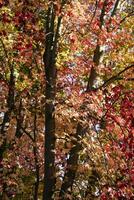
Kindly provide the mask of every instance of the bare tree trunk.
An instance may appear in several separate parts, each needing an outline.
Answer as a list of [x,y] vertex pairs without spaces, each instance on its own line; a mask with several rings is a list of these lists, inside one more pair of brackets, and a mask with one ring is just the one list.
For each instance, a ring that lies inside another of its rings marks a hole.
[[46,98],[45,111],[45,153],[44,163],[45,161],[44,170],[44,187],[43,200],[49,200],[53,199],[53,195],[55,190],[56,177],[55,170],[55,152],[54,154],[55,146],[55,139],[56,141],[55,134],[55,118],[54,113],[55,109],[54,104],[55,100],[56,88],[56,74],[55,59],[52,48],[53,49],[54,26],[54,17],[55,19],[54,7],[52,4],[48,11],[47,18],[47,22],[46,34],[48,34],[46,37],[46,47],[44,55],[45,72],[46,76],[46,85],[45,94]]
[[36,182],[35,180],[34,194],[34,200],[38,200],[38,196],[39,184],[39,169],[38,156],[37,147],[35,142],[33,149],[34,153],[35,164],[35,168],[36,172],[35,171],[36,175],[35,173]]
[[45,79],[46,83],[45,94],[46,98],[45,111],[45,138],[44,151],[45,149],[44,156],[44,183],[43,200],[50,200],[54,199],[55,185],[56,181],[55,162],[55,144],[56,140],[55,133],[55,106],[56,86],[56,79],[57,75],[56,70],[56,62],[58,38],[59,34],[59,30],[61,22],[61,16],[58,17],[58,21],[56,24],[55,19],[56,12],[55,10],[55,6],[53,2],[51,2],[48,9],[46,21],[46,33],[45,50],[43,58],[44,59],[45,71],[45,75],[46,75]]
[[39,177],[40,179],[39,168],[38,154],[37,139],[37,124],[36,126],[37,122],[37,112],[36,114],[37,110],[36,112],[37,108],[36,110],[37,106],[37,101],[36,99],[35,105],[34,120],[34,124],[33,137],[34,135],[33,140],[33,150],[35,165],[35,177],[36,181],[35,179],[34,195],[34,200],[38,200],[38,196],[39,184]]

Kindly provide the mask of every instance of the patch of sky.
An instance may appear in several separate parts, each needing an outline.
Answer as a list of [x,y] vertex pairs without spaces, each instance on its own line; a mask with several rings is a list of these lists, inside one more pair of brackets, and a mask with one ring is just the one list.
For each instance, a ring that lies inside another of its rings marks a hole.
[[73,55],[76,57],[80,57],[84,54],[82,52],[78,52]]
[[1,112],[0,114],[0,118],[3,118],[4,116],[4,112]]

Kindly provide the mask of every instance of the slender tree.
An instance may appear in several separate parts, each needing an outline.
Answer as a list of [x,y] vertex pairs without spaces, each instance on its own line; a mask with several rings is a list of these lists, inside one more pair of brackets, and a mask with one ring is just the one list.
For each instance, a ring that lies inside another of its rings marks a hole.
[[[47,12],[46,17],[46,22],[45,32],[46,36],[45,41],[45,51],[43,57],[44,64],[45,70],[45,80],[46,84],[45,93],[46,100],[45,109],[45,130],[44,159],[44,186],[43,199],[46,200],[50,200],[54,198],[55,186],[56,181],[55,160],[55,144],[56,140],[55,129],[55,107],[56,85],[57,71],[56,66],[57,50],[59,34],[62,16],[61,12],[66,1],[61,1],[60,5],[55,4],[54,2],[50,1]],[[56,15],[57,11],[57,7],[60,7],[59,14],[59,16]]]

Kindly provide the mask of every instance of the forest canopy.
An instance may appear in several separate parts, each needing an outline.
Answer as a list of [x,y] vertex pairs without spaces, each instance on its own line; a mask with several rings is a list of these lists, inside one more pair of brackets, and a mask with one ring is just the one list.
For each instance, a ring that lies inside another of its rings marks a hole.
[[0,0],[0,199],[5,200],[116,200],[134,200],[134,84],[134,4],[133,0],[10,0]]

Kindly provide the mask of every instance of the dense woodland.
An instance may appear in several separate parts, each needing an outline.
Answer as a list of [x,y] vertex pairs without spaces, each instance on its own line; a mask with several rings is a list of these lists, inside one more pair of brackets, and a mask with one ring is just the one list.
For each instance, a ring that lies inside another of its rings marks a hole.
[[115,200],[134,200],[134,195],[134,81],[134,0],[0,0],[0,200]]

